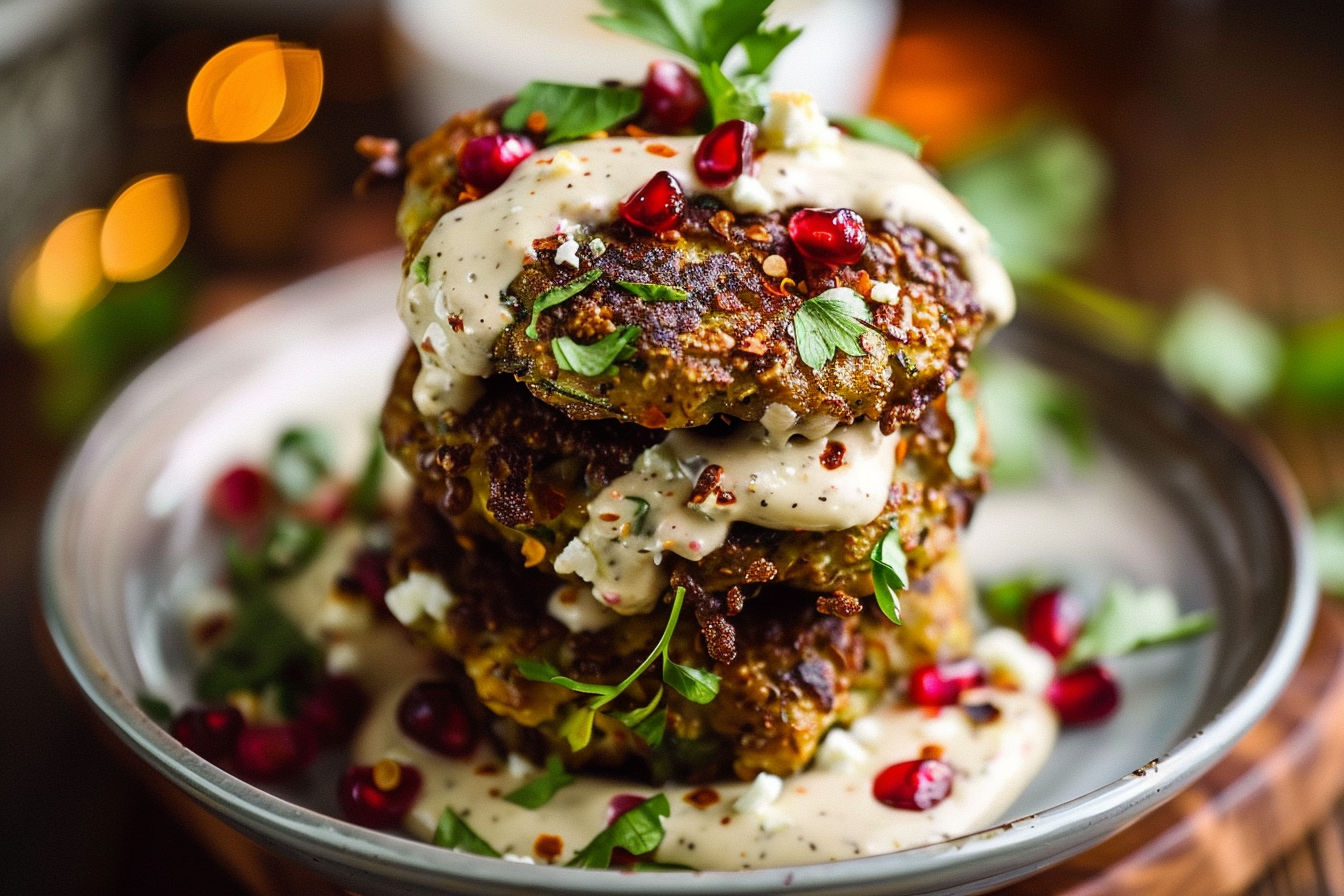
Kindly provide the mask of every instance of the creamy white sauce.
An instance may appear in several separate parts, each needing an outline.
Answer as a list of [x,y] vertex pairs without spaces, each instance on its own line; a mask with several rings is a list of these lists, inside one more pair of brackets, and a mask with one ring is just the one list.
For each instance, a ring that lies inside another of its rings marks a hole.
[[695,175],[691,161],[700,136],[595,139],[544,148],[523,161],[499,188],[440,217],[420,252],[429,258],[428,284],[413,271],[403,280],[397,309],[421,355],[422,369],[413,394],[418,408],[425,414],[465,410],[478,394],[475,380],[490,373],[491,348],[513,317],[500,298],[520,270],[536,239],[615,220],[619,203],[659,171],[668,171],[688,193],[712,193],[737,211],[761,211],[799,206],[852,208],[864,217],[918,226],[958,254],[991,323],[1005,323],[1013,314],[1013,293],[1008,277],[994,256],[988,233],[918,161],[892,148],[837,135],[833,141],[810,140],[799,149],[771,148],[759,156],[757,172],[720,191],[706,188]]
[[[657,788],[582,775],[538,810],[522,809],[501,797],[526,783],[535,772],[526,764],[504,762],[483,745],[474,756],[458,761],[430,752],[402,735],[394,717],[400,692],[388,692],[376,703],[353,748],[355,762],[370,765],[385,757],[417,767],[424,779],[423,788],[404,825],[414,837],[430,840],[444,808],[450,808],[499,852],[545,860],[533,852],[539,835],[556,835],[564,842],[557,861],[562,863],[606,826],[608,803],[615,794],[666,794],[672,807],[655,859],[699,868],[728,870],[816,863],[891,852],[959,836],[994,823],[1045,761],[1056,737],[1055,716],[1039,698],[1016,692],[984,689],[968,695],[968,701],[994,704],[1002,713],[996,721],[975,725],[960,705],[937,711],[888,705],[862,719],[863,738],[850,735],[842,757],[785,779],[722,782],[704,786],[674,785]],[[951,795],[925,812],[889,808],[872,797],[872,779],[891,763],[918,758],[927,747],[938,747],[955,774]],[[696,805],[707,790],[717,798],[708,806]]]
[[[614,480],[588,503],[588,521],[556,559],[555,570],[564,574],[576,574],[592,585],[593,596],[622,615],[648,612],[663,592],[667,578],[658,565],[665,551],[698,562],[723,544],[734,521],[780,530],[836,531],[868,523],[877,517],[887,502],[895,469],[895,448],[900,434],[883,435],[876,421],[863,421],[835,428],[821,438],[788,437],[789,428],[769,433],[763,426],[741,425],[725,438],[706,437],[692,430],[677,430],[638,457],[630,471]],[[722,468],[716,487],[705,496],[694,492],[697,482],[711,464]],[[828,468],[822,461],[828,449],[841,456]]]

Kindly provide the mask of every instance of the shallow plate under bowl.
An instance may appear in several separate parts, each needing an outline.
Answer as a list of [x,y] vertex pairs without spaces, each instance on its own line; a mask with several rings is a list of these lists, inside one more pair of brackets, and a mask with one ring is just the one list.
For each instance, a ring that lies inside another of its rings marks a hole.
[[209,578],[211,567],[200,498],[216,472],[240,458],[261,458],[280,429],[295,422],[327,426],[337,433],[350,469],[359,462],[405,337],[392,308],[400,255],[373,256],[297,284],[226,319],[173,350],[138,377],[107,410],[67,466],[50,502],[43,541],[44,615],[64,661],[103,721],[152,766],[190,796],[266,846],[308,864],[335,883],[360,893],[780,893],[969,894],[991,889],[1082,851],[1162,802],[1214,763],[1270,707],[1299,661],[1314,618],[1316,591],[1305,553],[1301,504],[1280,463],[1216,418],[1180,398],[1146,370],[1108,359],[1023,321],[996,337],[993,350],[1057,375],[1085,395],[1097,416],[1101,447],[1092,465],[1078,477],[993,494],[977,512],[966,551],[981,576],[1044,568],[1099,579],[1113,576],[1172,586],[1186,609],[1211,608],[1219,623],[1213,635],[1128,659],[1116,668],[1127,696],[1119,716],[1102,726],[1066,733],[1044,772],[1009,811],[1003,824],[959,839],[884,856],[773,871],[628,874],[530,866],[460,854],[335,820],[330,781],[266,791],[231,776],[184,749],[137,708],[137,694],[154,693],[178,705],[190,699],[191,659],[178,625],[176,601]]

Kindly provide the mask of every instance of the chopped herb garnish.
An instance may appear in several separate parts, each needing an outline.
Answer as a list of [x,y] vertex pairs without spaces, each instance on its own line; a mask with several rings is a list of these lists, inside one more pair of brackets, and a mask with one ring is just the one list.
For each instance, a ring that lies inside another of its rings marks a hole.
[[639,109],[642,95],[640,89],[609,86],[584,86],[535,81],[526,84],[500,119],[502,127],[510,131],[523,131],[527,126],[530,115],[540,113],[545,116],[546,144],[581,138],[598,131],[607,130],[634,116]]
[[907,559],[901,546],[899,530],[894,525],[874,547],[870,554],[875,598],[881,611],[894,624],[901,624],[899,592],[908,586],[906,567]]
[[1021,626],[1025,617],[1026,608],[1033,597],[1049,588],[1048,581],[1038,575],[1026,575],[1017,577],[999,580],[979,588],[979,603],[993,622],[999,625],[1016,629]]
[[416,279],[421,283],[427,285],[429,281],[429,270],[431,259],[429,255],[420,256],[411,266],[411,272]]
[[670,806],[666,795],[659,793],[619,815],[615,820],[575,854],[566,864],[571,867],[594,868],[610,868],[613,850],[619,847],[636,856],[647,854],[657,848],[665,835],[661,820],[670,814]]
[[635,513],[631,519],[631,530],[633,534],[638,535],[644,534],[644,528],[648,513],[650,509],[650,505],[648,501],[642,498],[630,496],[626,496],[625,500],[632,502],[636,505],[636,509]]
[[632,343],[640,337],[642,330],[638,325],[625,325],[589,346],[581,344],[568,337],[562,336],[551,341],[552,352],[560,369],[577,373],[589,377],[602,376],[619,361],[627,359],[634,353]]
[[835,287],[803,302],[794,313],[794,331],[800,359],[811,368],[820,369],[840,351],[852,356],[863,356],[866,352],[861,340],[872,318],[862,297],[851,288]]
[[505,795],[503,799],[525,808],[536,809],[546,804],[561,789],[575,782],[575,777],[567,771],[558,757],[552,755],[547,758],[545,768],[541,775],[524,785]]
[[433,843],[438,846],[450,848],[474,854],[497,858],[503,855],[473,831],[466,822],[449,808],[445,808],[439,820],[433,835]]
[[137,695],[137,703],[140,709],[153,721],[161,726],[166,727],[172,722],[173,716],[172,710],[168,703],[162,699],[150,694],[144,693]]
[[975,407],[964,393],[960,379],[946,390],[946,409],[954,428],[954,439],[946,460],[953,475],[961,479],[968,479],[977,475],[978,469],[974,458],[979,440],[979,420]]
[[861,115],[832,118],[832,122],[857,139],[901,150],[918,159],[923,149],[923,141],[912,136],[909,132],[889,121]]
[[[784,26],[766,29],[764,19],[771,0],[600,0],[608,13],[592,17],[597,23],[609,29],[638,37],[680,54],[695,63],[716,124],[735,117],[758,122],[762,116],[765,75],[779,53],[801,33],[800,29]],[[736,48],[741,47],[746,62],[730,76],[723,68],[727,56]]]
[[541,380],[531,384],[533,388],[538,388],[551,393],[565,396],[599,408],[607,409],[611,407],[608,401],[571,386],[558,383],[551,380]]
[[684,301],[690,298],[690,294],[687,290],[677,287],[651,283],[645,283],[626,281],[616,281],[619,286],[644,301],[657,302]]
[[1213,614],[1204,610],[1181,614],[1174,594],[1164,586],[1138,588],[1126,582],[1116,582],[1108,588],[1099,607],[1088,618],[1079,636],[1065,660],[1066,665],[1073,666],[1101,658],[1118,656],[1143,648],[1191,637],[1211,629],[1214,624]]
[[[658,643],[640,665],[618,684],[610,685],[582,682],[559,674],[558,670],[548,662],[524,658],[516,659],[515,664],[524,677],[530,680],[551,683],[579,693],[593,695],[587,704],[575,710],[561,723],[560,732],[577,752],[589,743],[595,714],[625,692],[659,657],[663,659],[662,674],[664,682],[692,701],[703,704],[712,701],[717,694],[720,680],[714,673],[676,664],[666,654],[684,602],[685,588],[677,587],[667,623]],[[657,698],[644,708],[651,713]],[[636,726],[644,720],[636,716]],[[625,713],[624,718],[630,718],[633,714]],[[623,716],[614,716],[619,722]]]
[[293,427],[283,432],[278,440],[270,461],[270,474],[280,493],[289,501],[299,502],[309,497],[319,482],[330,474],[334,453],[330,438],[324,431],[309,427]]
[[199,672],[195,681],[197,695],[206,702],[222,701],[236,691],[260,692],[269,687],[278,688],[282,706],[288,709],[297,709],[298,691],[315,678],[320,666],[320,651],[306,639],[295,623],[266,596],[255,596],[241,601],[226,641],[213,653]]
[[536,326],[540,313],[545,310],[565,302],[601,277],[603,272],[599,269],[593,268],[565,284],[548,290],[536,299],[532,307],[531,320],[524,333],[531,339],[539,338]]

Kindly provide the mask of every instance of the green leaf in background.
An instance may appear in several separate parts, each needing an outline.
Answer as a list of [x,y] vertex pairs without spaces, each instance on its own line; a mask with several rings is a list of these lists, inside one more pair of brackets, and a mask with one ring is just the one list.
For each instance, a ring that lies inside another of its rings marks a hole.
[[1059,268],[1079,260],[1088,247],[1111,186],[1110,165],[1099,144],[1077,126],[1060,119],[1036,116],[1018,122],[975,154],[948,165],[944,171],[944,183],[988,229],[1010,274],[1016,277]]
[[539,776],[504,796],[505,800],[525,808],[534,809],[541,807],[551,800],[558,791],[575,782],[576,778],[567,771],[558,757],[552,755],[547,757],[545,768]]
[[637,856],[651,852],[661,843],[664,833],[661,820],[670,814],[670,806],[666,796],[660,793],[620,815],[613,822],[576,853],[567,865],[572,867],[593,868],[609,868],[614,848],[620,847]]
[[439,820],[433,835],[433,843],[437,846],[455,849],[465,852],[495,858],[501,858],[502,854],[474,832],[466,822],[449,808],[445,808]]
[[952,473],[960,479],[968,479],[977,475],[979,471],[973,459],[979,442],[979,419],[974,404],[965,396],[962,382],[959,380],[946,390],[946,408],[955,430],[953,445],[949,451],[947,460]]
[[919,158],[923,149],[923,141],[915,138],[905,130],[894,123],[882,119],[866,116],[856,115],[831,118],[831,122],[857,139],[889,147],[905,152],[915,158]]
[[375,425],[370,443],[370,449],[354,486],[351,497],[351,507],[356,517],[368,523],[376,518],[381,507],[383,474],[387,457],[379,432],[379,428]]
[[1030,574],[994,581],[978,588],[979,603],[986,614],[995,624],[1010,628],[1021,628],[1025,615],[1026,607],[1033,597],[1047,589],[1047,581],[1039,575]]
[[548,144],[581,138],[598,131],[607,130],[634,116],[639,109],[642,95],[640,89],[619,87],[597,87],[533,81],[523,88],[501,118],[501,125],[512,132],[525,130],[530,114],[541,111],[546,117],[546,140]]
[[1285,338],[1282,388],[1285,398],[1294,403],[1309,408],[1327,407],[1344,402],[1344,316],[1338,315],[1289,331]]
[[197,696],[206,702],[222,701],[235,691],[261,692],[271,686],[279,689],[284,704],[292,708],[296,702],[296,689],[305,687],[320,670],[320,651],[307,640],[295,624],[269,598],[256,597],[240,601],[226,640],[209,658],[198,674],[195,682]]
[[324,430],[314,427],[296,427],[285,430],[279,438],[270,459],[269,469],[273,482],[282,495],[291,502],[300,502],[309,497],[319,483],[330,475],[334,456],[334,447],[329,434]]
[[166,701],[151,694],[143,693],[137,695],[137,705],[151,720],[162,727],[167,727],[171,724],[173,717],[172,709]]
[[1312,540],[1320,583],[1323,590],[1335,597],[1344,597],[1344,504],[1335,504],[1318,512],[1313,519]]
[[1269,323],[1215,290],[1201,289],[1189,294],[1168,321],[1159,339],[1157,357],[1165,371],[1178,385],[1207,397],[1231,414],[1243,414],[1265,401],[1275,388],[1282,365],[1284,352],[1279,335]]
[[1071,666],[1106,657],[1115,657],[1143,648],[1186,638],[1208,631],[1214,626],[1214,617],[1210,612],[1198,611],[1181,614],[1175,595],[1167,588],[1160,586],[1138,588],[1127,582],[1115,582],[1108,588],[1099,607],[1090,614],[1078,638],[1066,658],[1066,664]]
[[1090,409],[1082,394],[1074,387],[1029,364],[999,356],[983,356],[977,360],[979,405],[993,439],[994,455],[991,476],[997,486],[1025,485],[1076,467],[1086,466],[1094,456],[1094,435]]

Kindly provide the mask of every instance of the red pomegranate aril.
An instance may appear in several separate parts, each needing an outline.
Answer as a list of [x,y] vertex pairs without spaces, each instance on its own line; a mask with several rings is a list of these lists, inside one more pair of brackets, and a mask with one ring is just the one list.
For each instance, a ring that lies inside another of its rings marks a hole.
[[891,808],[919,811],[927,810],[941,803],[952,792],[953,770],[947,763],[937,759],[919,759],[900,762],[886,767],[874,778],[872,793],[875,799]]
[[1092,723],[1106,719],[1117,709],[1120,699],[1120,689],[1113,676],[1105,667],[1095,663],[1089,663],[1069,672],[1057,676],[1047,687],[1045,696],[1055,710],[1062,724],[1071,725]]
[[656,60],[650,63],[642,90],[642,107],[645,114],[645,122],[654,130],[668,132],[680,130],[690,125],[707,106],[707,98],[697,77],[681,65],[669,60]]
[[915,668],[910,674],[908,693],[912,702],[919,706],[944,706],[956,704],[964,690],[983,685],[986,680],[985,668],[975,659],[966,659],[957,662],[923,665]]
[[205,759],[214,762],[227,758],[233,753],[238,736],[244,726],[244,720],[239,710],[231,706],[217,707],[189,708],[182,711],[171,721],[170,730],[173,736],[185,746]]
[[269,478],[259,469],[249,466],[237,466],[220,475],[210,487],[207,497],[207,507],[214,517],[229,525],[239,526],[256,521],[264,512],[270,492]]
[[500,133],[472,138],[463,145],[458,158],[459,173],[466,183],[481,193],[488,193],[504,182],[516,166],[535,151],[535,146],[530,139],[522,135]]
[[388,566],[389,555],[386,550],[367,548],[358,552],[354,559],[351,575],[359,590],[378,610],[386,612],[385,595],[390,584]]
[[317,752],[317,743],[314,735],[305,724],[291,722],[281,724],[246,726],[238,735],[233,757],[237,770],[243,777],[261,780],[281,778],[301,771],[313,761]]
[[833,266],[855,263],[861,256],[868,243],[863,219],[856,211],[847,208],[833,209],[803,208],[797,211],[790,217],[788,224],[789,235],[800,253],[810,260]]
[[1080,605],[1069,593],[1061,589],[1053,589],[1036,595],[1029,601],[1025,611],[1024,627],[1027,640],[1045,650],[1058,660],[1068,653],[1076,640],[1084,622],[1084,614]]
[[647,798],[637,794],[627,793],[621,793],[614,796],[609,800],[606,813],[605,825],[609,826],[620,816],[646,802]]
[[397,763],[392,760],[382,760],[377,766],[351,766],[343,773],[338,785],[337,798],[344,817],[351,822],[366,827],[380,829],[397,827],[410,810],[422,787],[422,776],[414,766]]
[[757,133],[757,126],[741,119],[732,119],[719,124],[700,140],[694,156],[694,168],[701,181],[711,188],[721,188],[729,186],[741,175],[750,171],[754,155],[754,146]]
[[358,682],[347,676],[329,676],[323,678],[301,706],[299,719],[313,734],[321,747],[342,743],[349,739],[366,711],[368,704],[368,697]]
[[436,681],[422,681],[413,686],[402,699],[397,710],[398,725],[406,735],[431,750],[452,757],[463,757],[473,753],[478,739],[474,724],[458,694],[448,682]]
[[674,229],[680,224],[686,205],[684,193],[678,181],[668,171],[659,171],[648,182],[620,204],[619,209],[621,216],[632,225],[656,233]]

